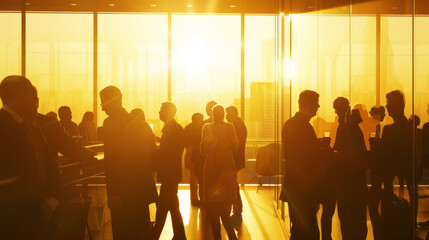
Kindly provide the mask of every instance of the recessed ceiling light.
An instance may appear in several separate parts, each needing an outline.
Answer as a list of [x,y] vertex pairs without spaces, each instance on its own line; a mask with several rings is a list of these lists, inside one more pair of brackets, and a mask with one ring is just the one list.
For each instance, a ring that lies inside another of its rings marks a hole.
[[310,5],[308,6],[306,7],[310,9],[314,8],[312,5]]
[[235,5],[230,5],[231,8],[235,8],[237,6]]
[[31,3],[27,2],[24,4],[27,6],[31,5]]
[[185,6],[189,8],[193,7],[191,4],[189,4],[187,5]]
[[157,5],[155,4],[151,4],[151,7],[157,7]]
[[70,6],[76,6],[78,4],[74,3],[71,3]]
[[392,9],[397,10],[399,8],[395,6],[393,7],[392,8]]
[[113,7],[116,5],[112,3],[111,3],[109,4],[108,5],[108,6]]

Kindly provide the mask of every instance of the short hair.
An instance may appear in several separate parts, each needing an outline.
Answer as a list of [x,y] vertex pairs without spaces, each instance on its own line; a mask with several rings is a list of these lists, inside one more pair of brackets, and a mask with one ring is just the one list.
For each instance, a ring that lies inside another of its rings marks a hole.
[[333,108],[336,110],[346,110],[349,106],[350,104],[348,99],[344,97],[338,97],[334,100],[333,104]]
[[381,114],[385,114],[385,110],[384,106],[373,106],[370,111],[369,114],[372,116],[380,114],[381,116]]
[[94,119],[94,113],[90,111],[86,111],[88,112],[85,112],[82,118],[82,122],[87,121],[85,120],[89,120],[93,121]]
[[305,90],[300,93],[298,103],[299,103],[299,107],[305,107],[310,106],[312,102],[317,102],[319,97],[319,95],[317,92],[310,90]]
[[62,117],[65,112],[66,110],[67,112],[67,110],[71,112],[71,110],[69,106],[61,106],[58,110],[58,114],[60,118]]
[[403,108],[405,108],[405,98],[403,92],[399,90],[395,90],[386,94],[386,99],[390,100],[394,105]]
[[228,112],[236,114],[238,117],[238,111],[237,107],[233,106],[230,106],[226,108],[225,111]]
[[200,120],[201,121],[202,121],[204,117],[203,114],[199,113],[194,113],[192,116],[192,122]]
[[217,102],[213,100],[209,101],[206,105],[206,112],[211,112],[213,107],[218,104],[217,103]]
[[167,101],[169,102],[164,102],[162,103],[162,107],[166,108],[167,112],[168,112],[174,116],[176,114],[177,110],[177,109],[176,105],[172,102],[171,102]]
[[131,109],[130,115],[132,115],[134,117],[139,118],[144,121],[146,121],[145,115],[144,111],[140,108],[136,108],[132,110]]
[[222,105],[218,104],[216,105],[212,108],[213,118],[214,122],[219,122],[224,120],[225,112],[224,107]]
[[28,79],[22,76],[16,75],[11,75],[6,77],[1,81],[0,86],[0,97],[2,101],[5,105],[12,103],[18,94],[24,90],[28,89],[32,87],[31,81]]
[[107,105],[117,100],[123,101],[122,100],[122,94],[119,88],[116,87],[111,85],[106,87],[100,91],[100,98],[102,99],[103,103],[101,104],[106,105]]

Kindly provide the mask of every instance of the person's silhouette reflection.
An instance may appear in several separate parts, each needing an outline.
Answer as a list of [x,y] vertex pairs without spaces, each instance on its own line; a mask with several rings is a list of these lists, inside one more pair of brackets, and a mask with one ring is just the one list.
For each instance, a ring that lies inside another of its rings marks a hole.
[[287,120],[282,129],[282,139],[284,148],[285,160],[285,176],[280,199],[288,202],[290,219],[292,224],[291,233],[291,240],[302,239],[315,240],[319,240],[319,232],[316,215],[319,196],[319,191],[323,173],[320,156],[321,154],[319,143],[314,130],[309,122],[312,117],[315,116],[319,107],[319,94],[313,91],[305,90],[299,96],[299,110],[292,119]]

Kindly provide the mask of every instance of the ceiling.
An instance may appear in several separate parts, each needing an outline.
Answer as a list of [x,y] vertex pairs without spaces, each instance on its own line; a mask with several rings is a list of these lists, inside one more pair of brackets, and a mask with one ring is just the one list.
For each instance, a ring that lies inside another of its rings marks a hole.
[[[198,13],[248,13],[271,14],[283,12],[287,14],[290,13],[310,13],[320,9],[319,13],[326,14],[348,14],[351,12],[354,14],[374,14],[378,12],[382,14],[412,14],[413,4],[413,0],[0,0],[0,11],[70,11],[85,12],[89,11],[108,12],[151,12]],[[415,0],[415,4],[416,14],[429,14],[429,0]]]

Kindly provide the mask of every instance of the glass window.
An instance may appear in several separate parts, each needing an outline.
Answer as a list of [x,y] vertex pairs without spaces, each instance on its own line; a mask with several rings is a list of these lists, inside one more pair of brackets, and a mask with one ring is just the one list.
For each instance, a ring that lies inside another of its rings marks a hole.
[[[98,42],[99,57],[98,72],[98,85],[99,91],[103,88],[109,85],[114,85],[121,89],[123,96],[123,105],[129,111],[135,108],[141,108],[145,112],[146,118],[149,124],[153,124],[154,130],[159,135],[161,130],[161,125],[158,114],[159,109],[162,102],[167,100],[168,64],[168,16],[165,14],[160,15],[144,14],[98,14],[98,20],[99,24],[98,29],[99,33]],[[99,109],[99,125],[106,117],[105,113]]]
[[178,107],[177,119],[183,126],[190,122],[192,114],[198,112],[205,114],[205,106],[208,101],[214,100],[225,107],[233,105],[240,107],[240,72],[241,46],[240,15],[200,15],[174,14],[172,17],[172,101],[176,103]]
[[15,74],[20,74],[21,70],[20,68],[21,62],[21,13],[0,13],[0,72],[0,79],[3,79],[5,76]]
[[429,88],[429,69],[427,66],[429,62],[429,35],[427,29],[429,29],[429,16],[419,16],[415,17],[415,50],[414,89],[414,114],[418,115],[421,119],[420,127],[422,127],[424,123],[429,122],[429,94],[428,96]]
[[44,114],[50,111],[57,111],[59,107],[65,105],[71,108],[73,115],[73,121],[77,123],[81,121],[84,112],[93,110],[93,15],[89,14],[37,13],[27,13],[27,57],[26,61],[27,75],[37,88],[39,93],[40,103],[39,112]]
[[276,20],[275,16],[246,15],[245,20],[245,115],[245,119],[248,130],[248,138],[258,140],[273,140],[275,135],[275,105],[276,97],[275,97],[276,85]]
[[[405,16],[381,16],[381,28],[380,32],[381,36],[381,47],[380,51],[381,63],[380,69],[381,77],[381,82],[380,97],[382,105],[386,106],[386,94],[391,91],[401,89],[405,95],[405,114],[408,119],[412,112],[412,18]],[[385,120],[385,124],[389,124],[393,122],[393,120],[388,114]]]

